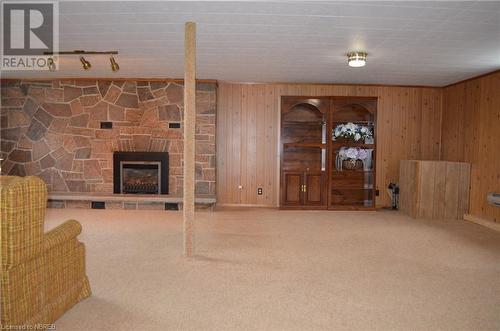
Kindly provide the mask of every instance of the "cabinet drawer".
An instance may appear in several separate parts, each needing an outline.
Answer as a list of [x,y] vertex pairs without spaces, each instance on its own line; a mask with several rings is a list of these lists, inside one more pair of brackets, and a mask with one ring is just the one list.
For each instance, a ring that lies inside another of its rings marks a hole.
[[362,188],[366,189],[373,188],[373,172],[356,171],[352,171],[347,170],[343,171],[332,171],[332,187],[334,188],[338,187],[347,188]]

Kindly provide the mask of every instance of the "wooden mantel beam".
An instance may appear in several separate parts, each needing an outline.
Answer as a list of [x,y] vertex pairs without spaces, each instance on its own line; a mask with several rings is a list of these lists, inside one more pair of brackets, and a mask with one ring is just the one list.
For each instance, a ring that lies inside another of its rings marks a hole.
[[184,161],[183,176],[183,223],[184,245],[184,254],[187,258],[193,256],[195,245],[195,231],[194,227],[195,219],[195,127],[195,109],[196,105],[195,101],[196,89],[196,24],[188,21],[185,25],[185,47],[184,80],[184,146],[183,157]]

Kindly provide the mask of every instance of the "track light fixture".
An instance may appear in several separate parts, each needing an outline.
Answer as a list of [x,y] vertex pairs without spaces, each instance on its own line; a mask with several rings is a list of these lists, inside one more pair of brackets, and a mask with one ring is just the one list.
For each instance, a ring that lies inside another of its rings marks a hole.
[[56,65],[53,58],[48,58],[47,61],[47,66],[50,71],[55,71],[56,69]]
[[82,56],[80,57],[80,61],[82,64],[82,66],[84,70],[89,70],[91,67],[91,63],[88,61]]
[[[84,70],[89,70],[92,66],[90,62],[83,57],[83,55],[110,55],[110,62],[112,71],[114,72],[119,71],[120,67],[112,55],[118,55],[118,51],[93,51],[77,50],[72,51],[48,52],[44,52],[44,55],[80,55],[80,61]],[[47,67],[48,65],[49,70],[53,71],[57,69],[57,67],[53,58],[49,58],[47,62]]]
[[110,59],[111,67],[112,71],[115,72],[119,70],[120,68],[118,64],[112,55],[111,55]]

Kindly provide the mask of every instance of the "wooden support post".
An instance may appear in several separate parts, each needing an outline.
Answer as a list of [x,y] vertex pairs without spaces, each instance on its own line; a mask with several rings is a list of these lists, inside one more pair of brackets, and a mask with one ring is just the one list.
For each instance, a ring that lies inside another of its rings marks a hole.
[[192,256],[194,251],[194,243],[195,231],[194,227],[195,219],[195,135],[196,105],[195,101],[196,89],[196,24],[188,21],[185,25],[185,47],[184,80],[184,146],[183,157],[184,161],[183,176],[183,222],[184,244],[184,255],[188,257]]

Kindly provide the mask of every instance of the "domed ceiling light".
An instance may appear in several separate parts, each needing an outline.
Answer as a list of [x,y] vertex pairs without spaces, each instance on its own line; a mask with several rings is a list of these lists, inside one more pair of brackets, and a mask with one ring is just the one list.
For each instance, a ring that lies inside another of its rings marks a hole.
[[351,67],[362,67],[366,65],[367,56],[367,52],[350,52],[347,54],[348,60],[348,65]]

